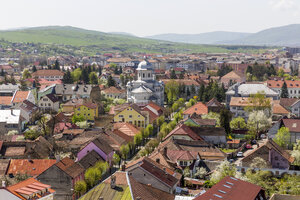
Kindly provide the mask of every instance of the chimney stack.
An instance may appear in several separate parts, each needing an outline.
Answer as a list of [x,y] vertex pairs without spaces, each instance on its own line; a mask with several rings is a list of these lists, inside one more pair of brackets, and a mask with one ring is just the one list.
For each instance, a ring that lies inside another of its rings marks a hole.
[[11,114],[13,117],[14,113],[13,115],[13,109],[11,107],[10,111],[11,109]]
[[160,163],[160,159],[158,157],[156,160],[157,163]]
[[6,185],[6,183],[3,179],[2,183],[2,187],[4,187],[5,189]]

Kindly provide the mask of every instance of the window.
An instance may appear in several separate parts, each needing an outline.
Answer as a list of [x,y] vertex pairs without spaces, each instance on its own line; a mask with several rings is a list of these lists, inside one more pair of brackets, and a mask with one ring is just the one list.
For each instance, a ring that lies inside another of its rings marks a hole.
[[185,160],[184,162],[184,166],[187,166],[187,162]]
[[123,115],[119,115],[120,118],[123,118]]
[[132,118],[132,115],[129,115],[129,118]]
[[41,106],[43,106],[43,103],[41,103]]
[[183,161],[180,161],[180,165],[183,166]]
[[275,156],[275,160],[278,160],[278,158],[279,157]]
[[144,79],[145,75],[143,72],[143,77]]
[[148,73],[148,78],[150,78],[150,73]]
[[48,106],[50,107],[51,105],[49,102]]

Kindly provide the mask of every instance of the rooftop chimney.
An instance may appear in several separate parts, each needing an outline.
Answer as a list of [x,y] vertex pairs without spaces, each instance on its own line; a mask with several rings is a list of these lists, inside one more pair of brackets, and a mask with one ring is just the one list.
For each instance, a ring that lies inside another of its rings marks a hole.
[[4,187],[5,189],[6,185],[6,183],[3,179],[2,183],[2,187]]
[[160,163],[160,159],[158,157],[156,160],[157,163]]
[[116,186],[116,177],[117,176],[113,175],[111,177],[111,184],[110,184],[112,189],[114,189]]

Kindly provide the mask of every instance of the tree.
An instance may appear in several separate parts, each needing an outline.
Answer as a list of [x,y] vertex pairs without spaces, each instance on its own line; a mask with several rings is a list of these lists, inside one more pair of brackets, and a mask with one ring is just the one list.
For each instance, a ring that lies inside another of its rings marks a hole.
[[85,178],[86,182],[91,189],[101,178],[101,175],[102,173],[99,169],[91,167],[92,168],[88,168],[85,173]]
[[300,150],[293,150],[291,154],[292,156],[293,158],[294,156],[294,162],[291,164],[295,165],[300,166]]
[[82,73],[82,70],[80,68],[76,68],[78,69],[73,70],[71,74],[72,76],[73,81],[75,82],[79,81]]
[[179,79],[184,79],[184,75],[185,74],[181,73],[180,72]]
[[31,129],[31,130],[26,131],[24,134],[25,139],[34,140],[39,137],[41,133],[36,130]]
[[73,80],[70,70],[69,72],[69,68],[66,73],[64,75],[62,80],[64,84],[73,84]]
[[212,174],[210,178],[211,182],[214,184],[218,183],[221,180],[225,177],[228,176],[235,176],[237,172],[237,170],[234,164],[229,163],[227,160],[225,160],[219,165],[218,165],[216,169]]
[[122,145],[120,148],[120,153],[121,151],[122,158],[126,160],[129,152],[129,148],[128,145]]
[[116,153],[114,153],[113,158],[113,163],[116,164],[120,165],[120,156]]
[[37,70],[35,65],[33,65],[32,70],[34,72],[38,71]]
[[23,79],[26,79],[31,78],[31,74],[28,69],[26,69],[24,70],[22,76],[23,74]]
[[54,69],[59,70],[60,70],[60,65],[58,59],[56,59],[54,67]]
[[278,131],[276,135],[275,136],[274,141],[280,146],[286,148],[287,146],[290,142],[291,137],[290,134],[289,129],[286,127],[281,127]]
[[103,75],[102,74],[102,69],[99,65],[98,70],[99,76]]
[[248,100],[248,104],[245,108],[245,110],[249,113],[250,113],[254,111],[264,111],[265,115],[266,113],[267,117],[270,117],[271,115],[271,102],[270,98],[266,98],[266,94],[263,92],[259,92],[255,94],[251,94]]
[[49,121],[47,117],[46,116],[42,116],[38,122],[38,124],[41,128],[41,131],[43,135],[47,135],[50,134],[50,130],[51,132],[50,128],[47,123]]
[[284,70],[281,68],[280,68],[277,73],[277,74],[279,77],[283,77],[284,75]]
[[111,75],[109,75],[107,81],[107,86],[110,87],[117,85],[116,84],[115,80],[113,79]]
[[284,81],[283,85],[281,89],[281,98],[289,98],[289,95],[286,82]]
[[174,102],[172,106],[172,111],[175,112],[179,109],[179,106],[177,102]]
[[95,85],[99,84],[98,83],[98,78],[96,73],[95,72],[91,72],[89,75],[89,83]]
[[203,100],[203,95],[205,91],[205,87],[204,84],[201,84],[200,88],[199,88],[198,92],[197,96],[198,94],[198,100],[201,101]]
[[205,168],[201,167],[199,168],[197,168],[196,173],[195,172],[194,176],[199,178],[202,179],[203,179],[206,174],[207,174],[207,170]]
[[143,138],[142,137],[141,133],[139,133],[135,135],[134,138],[134,143],[137,147],[138,146],[141,144]]
[[191,94],[195,96],[196,94],[196,90],[194,84],[192,84],[191,89]]
[[217,74],[217,75],[221,77],[225,75],[233,70],[232,67],[224,64],[218,69]]
[[109,168],[109,164],[107,162],[99,161],[95,164],[95,166],[94,167],[98,169],[103,173],[101,174],[105,174]]
[[247,128],[247,125],[244,118],[240,117],[236,117],[238,118],[233,118],[235,119],[231,120],[230,125],[231,129],[243,129]]
[[255,157],[252,161],[250,165],[251,168],[257,168],[262,169],[267,168],[267,164],[265,160],[263,158],[259,157]]
[[267,116],[263,111],[254,111],[250,113],[249,116],[247,123],[248,131],[251,135],[255,136],[256,135],[260,132],[264,132],[268,130],[268,129],[271,125],[272,119],[268,117]]
[[78,122],[82,122],[86,120],[85,119],[82,115],[79,116],[75,114],[72,116],[72,123],[75,124]]
[[148,132],[148,136],[153,134],[153,125],[149,124],[148,124],[145,130],[146,131]]
[[191,93],[189,89],[189,87],[187,87],[186,92],[186,96],[189,97],[190,97]]
[[170,79],[177,79],[177,77],[174,69],[171,70]]
[[80,196],[84,194],[87,190],[87,185],[85,181],[81,180],[79,181],[77,181],[75,185],[75,188],[74,188],[77,195],[81,195]]
[[82,70],[81,77],[80,79],[86,84],[90,83],[89,82],[89,75],[88,70],[89,69],[85,68]]
[[232,116],[231,112],[230,111],[226,109],[222,109],[220,113],[220,124],[222,128],[223,126],[224,130],[225,128],[226,134],[230,134],[231,130],[230,127],[230,123]]
[[167,82],[165,86],[165,91],[167,95],[167,99],[169,104],[171,104],[177,99],[179,91],[179,85],[176,81],[172,80],[168,82]]
[[184,177],[190,177],[191,176],[189,167],[185,167],[184,171],[183,172]]

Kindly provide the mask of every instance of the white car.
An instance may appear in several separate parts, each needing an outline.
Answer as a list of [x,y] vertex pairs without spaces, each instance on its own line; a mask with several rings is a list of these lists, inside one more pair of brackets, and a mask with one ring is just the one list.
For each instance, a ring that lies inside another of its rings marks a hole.
[[243,157],[243,152],[238,152],[237,155],[237,157]]

